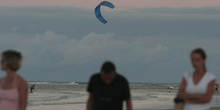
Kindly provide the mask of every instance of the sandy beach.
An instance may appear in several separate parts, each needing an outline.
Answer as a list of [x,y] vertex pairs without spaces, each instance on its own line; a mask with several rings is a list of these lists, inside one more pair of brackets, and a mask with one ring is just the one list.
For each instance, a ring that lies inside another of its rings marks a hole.
[[[139,90],[132,90],[132,98],[133,108],[136,110],[142,110],[165,107],[170,107],[171,104],[172,106],[172,101],[175,96],[175,93],[157,92],[153,92],[145,93]],[[38,102],[39,106],[34,106],[28,107],[28,110],[43,110],[41,109],[50,110],[85,110],[87,97],[88,97],[88,93],[83,91],[74,91],[76,92],[72,92],[72,94],[82,94],[82,96],[74,98],[63,99],[59,100],[51,100],[50,103],[46,104],[40,104],[45,102]],[[35,98],[39,96],[39,95],[44,95],[41,93],[37,93],[37,92],[33,94],[28,95],[30,100]],[[40,98],[45,97],[43,96]],[[58,94],[57,97],[59,97]],[[50,97],[52,97],[51,95]],[[51,104],[52,103],[54,104]]]
[[[76,85],[72,86],[73,85],[64,85],[60,84],[58,85],[43,85],[42,88],[38,87],[41,85],[36,85],[38,86],[37,90],[33,94],[29,94],[28,101],[28,105],[27,110],[85,110],[87,98],[88,98],[88,94],[86,91],[87,84]],[[163,87],[161,87],[155,88],[158,86],[156,85],[153,87],[148,87],[149,85],[144,86],[142,85],[132,85],[131,90],[132,100],[133,106],[133,110],[172,110],[174,105],[173,104],[173,99],[175,98],[177,90],[169,90]],[[217,94],[215,94],[210,105],[212,106],[211,110],[215,110],[220,109],[220,96],[218,92]],[[42,89],[43,87],[48,88],[46,89]]]

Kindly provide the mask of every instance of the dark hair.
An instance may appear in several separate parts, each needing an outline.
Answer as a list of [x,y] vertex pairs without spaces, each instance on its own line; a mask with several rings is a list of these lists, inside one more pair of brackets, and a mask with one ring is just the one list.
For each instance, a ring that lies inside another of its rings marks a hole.
[[[194,53],[196,53],[200,55],[202,59],[206,60],[207,56],[206,57],[206,53],[202,48],[198,48],[194,50],[193,50],[191,54],[192,55]],[[204,69],[206,72],[207,68],[206,70],[206,65],[204,63]]]
[[115,66],[111,61],[107,61],[105,62],[104,62],[101,68],[101,72],[108,73],[113,72],[111,71],[116,72]]

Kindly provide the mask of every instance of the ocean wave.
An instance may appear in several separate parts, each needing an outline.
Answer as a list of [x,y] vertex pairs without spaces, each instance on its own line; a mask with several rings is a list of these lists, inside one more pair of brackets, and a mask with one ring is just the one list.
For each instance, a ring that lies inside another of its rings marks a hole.
[[46,84],[53,84],[66,85],[79,85],[79,83],[75,82],[61,82],[51,81],[53,82],[47,81],[49,82],[45,81],[30,81],[27,83],[31,85],[34,84],[43,84],[41,85]]
[[28,82],[28,84],[48,84],[50,82]]

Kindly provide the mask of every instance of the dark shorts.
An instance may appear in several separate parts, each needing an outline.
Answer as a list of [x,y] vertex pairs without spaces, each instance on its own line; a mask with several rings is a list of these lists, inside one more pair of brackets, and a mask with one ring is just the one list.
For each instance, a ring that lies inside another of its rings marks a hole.
[[214,89],[217,91],[218,89],[219,88]]

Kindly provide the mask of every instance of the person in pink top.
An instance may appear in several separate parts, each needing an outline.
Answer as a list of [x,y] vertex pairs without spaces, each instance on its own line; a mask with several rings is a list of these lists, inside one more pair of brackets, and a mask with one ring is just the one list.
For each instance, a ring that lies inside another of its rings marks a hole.
[[1,55],[1,69],[6,72],[6,76],[0,79],[0,110],[26,110],[27,98],[28,91],[26,82],[22,77],[18,75],[16,71],[21,67],[22,57],[21,53],[14,50],[6,50],[8,51],[4,51]]

